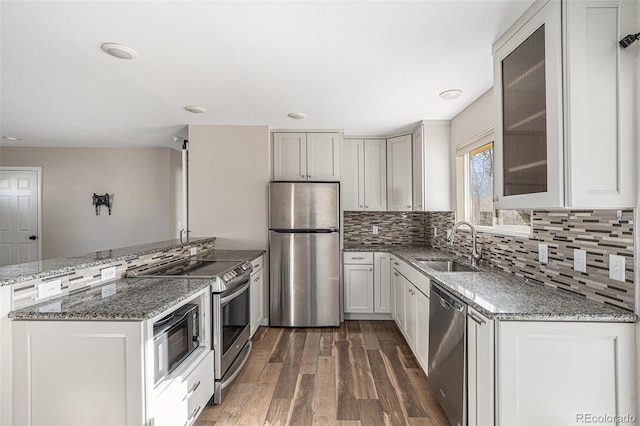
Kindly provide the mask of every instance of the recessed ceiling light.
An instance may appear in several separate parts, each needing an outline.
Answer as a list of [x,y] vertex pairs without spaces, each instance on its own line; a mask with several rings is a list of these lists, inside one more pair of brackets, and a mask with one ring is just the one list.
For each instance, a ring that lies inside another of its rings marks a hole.
[[127,47],[120,44],[111,42],[101,44],[101,49],[106,53],[112,56],[122,59],[130,60],[136,58],[137,56],[136,52],[130,48]]
[[439,95],[440,98],[446,100],[450,100],[455,99],[461,96],[463,92],[461,91],[463,90],[455,89],[451,89],[441,92]]
[[288,114],[288,117],[299,120],[299,119],[303,119],[307,117],[307,114],[300,112],[292,112]]
[[184,109],[192,113],[204,113],[207,111],[205,107],[193,105],[187,105],[189,106],[185,106]]
[[3,139],[10,141],[19,141],[22,139],[17,137],[2,136],[2,140]]

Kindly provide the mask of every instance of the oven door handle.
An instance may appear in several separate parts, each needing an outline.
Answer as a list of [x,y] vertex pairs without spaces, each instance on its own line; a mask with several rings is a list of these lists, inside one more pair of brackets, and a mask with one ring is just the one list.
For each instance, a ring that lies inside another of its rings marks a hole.
[[240,289],[228,296],[222,297],[220,300],[220,304],[221,306],[226,304],[238,296],[250,287],[248,282],[247,284],[243,285]]

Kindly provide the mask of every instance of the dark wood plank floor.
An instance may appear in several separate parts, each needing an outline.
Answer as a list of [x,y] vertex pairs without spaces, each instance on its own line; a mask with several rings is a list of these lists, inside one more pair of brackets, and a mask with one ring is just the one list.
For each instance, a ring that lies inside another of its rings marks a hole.
[[428,386],[427,379],[393,321],[347,321],[338,328],[274,328],[260,327],[253,338],[253,351],[243,371],[233,384],[221,405],[207,406],[198,419],[194,426],[234,425],[449,425],[446,418]]

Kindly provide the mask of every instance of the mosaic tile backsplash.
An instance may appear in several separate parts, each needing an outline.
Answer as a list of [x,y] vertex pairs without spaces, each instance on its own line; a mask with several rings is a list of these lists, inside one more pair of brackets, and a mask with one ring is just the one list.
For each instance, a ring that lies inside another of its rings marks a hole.
[[101,270],[110,267],[116,267],[116,280],[124,277],[129,269],[148,264],[159,264],[182,257],[189,256],[191,247],[198,247],[200,252],[207,252],[215,248],[215,242],[196,243],[176,248],[164,250],[154,253],[143,255],[132,259],[103,264],[90,268],[81,269],[67,273],[26,281],[13,285],[13,309],[17,310],[47,300],[38,298],[38,285],[56,279],[61,280],[61,293],[52,298],[56,298],[62,295],[72,294],[77,291],[83,290],[88,286],[102,285]]
[[[353,246],[386,245],[423,245],[425,241],[425,213],[421,212],[344,212],[343,226],[344,244]],[[373,225],[378,227],[378,235],[372,233]]]
[[[616,306],[633,311],[635,306],[633,210],[623,210],[621,220],[617,219],[615,210],[553,210],[532,212],[533,232],[529,238],[478,232],[478,245],[483,249],[482,260],[509,273],[572,292],[596,301]],[[418,222],[423,224],[424,245],[470,258],[471,250],[471,233],[463,227],[457,233],[452,247],[446,244],[446,230],[452,228],[455,221],[455,214],[451,212],[403,213],[383,213],[383,222],[389,230],[376,240],[370,236],[375,213],[349,213],[350,226],[347,228],[345,212],[345,245],[403,244],[402,240],[407,239],[412,244],[418,243],[420,234]],[[619,282],[609,278],[609,255],[625,256],[625,282]],[[586,273],[573,271],[574,249],[586,250]],[[538,243],[548,244],[548,264],[541,264],[538,260]],[[399,226],[398,235],[395,234],[394,216]],[[405,237],[407,228],[413,229],[409,234],[412,238]],[[360,220],[363,226],[354,226]],[[365,215],[361,220],[356,215]],[[438,230],[436,236],[434,226]]]

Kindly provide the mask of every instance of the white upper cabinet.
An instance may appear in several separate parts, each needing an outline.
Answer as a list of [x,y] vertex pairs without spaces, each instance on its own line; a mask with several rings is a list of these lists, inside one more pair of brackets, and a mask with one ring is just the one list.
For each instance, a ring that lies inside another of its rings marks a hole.
[[494,193],[497,197],[496,208],[610,208],[635,206],[635,196],[634,73],[634,53],[619,46],[618,41],[628,33],[634,33],[635,2],[615,0],[578,0],[572,1],[540,0],[533,5],[493,47],[496,112]]
[[340,181],[340,135],[337,133],[307,133],[307,179],[313,181]]
[[578,208],[609,207],[634,207],[636,203],[635,131],[634,120],[636,113],[634,98],[637,92],[634,61],[638,50],[636,45],[623,50],[617,42],[627,35],[639,32],[635,22],[637,1],[575,1],[563,2],[563,16],[566,16],[564,34],[566,38],[565,60],[568,65],[565,69],[565,137],[568,158],[567,179],[567,206]]
[[547,1],[534,4],[494,46],[494,87],[496,103],[496,126],[494,148],[494,193],[497,198],[497,208],[525,208],[529,207],[546,208],[562,206],[564,198],[563,182],[562,93],[562,65],[560,3],[556,1]]
[[413,132],[413,211],[446,211],[451,210],[451,160],[450,121],[432,122],[425,121]]
[[307,180],[307,137],[306,133],[273,133],[274,172],[273,176],[274,180]]
[[412,183],[413,179],[412,168],[412,135],[406,135],[402,136],[387,139],[387,203],[389,211],[411,211],[413,199],[412,192]]
[[342,161],[343,166],[341,183],[343,198],[343,210],[348,211],[386,211],[386,140],[345,139],[343,144]]
[[274,171],[273,180],[310,181],[340,181],[340,133],[273,133],[273,139]]

